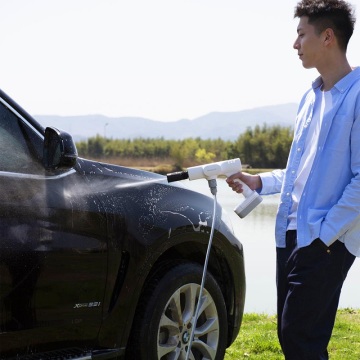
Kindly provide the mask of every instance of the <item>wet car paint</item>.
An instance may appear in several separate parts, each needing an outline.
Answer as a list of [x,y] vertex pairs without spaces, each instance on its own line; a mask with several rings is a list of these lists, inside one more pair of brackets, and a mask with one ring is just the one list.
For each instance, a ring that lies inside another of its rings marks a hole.
[[[180,184],[168,184],[164,176],[133,169],[78,158],[75,168],[49,172],[37,164],[33,170],[0,171],[0,186],[3,194],[0,209],[0,358],[38,354],[59,349],[75,347],[89,351],[96,357],[96,353],[107,350],[121,356],[126,347],[138,299],[148,276],[160,262],[182,259],[202,263],[211,229],[213,199],[187,189]],[[245,294],[245,281],[242,245],[222,220],[222,211],[220,205],[215,223],[216,229],[209,269],[221,279],[229,310],[230,343],[236,336],[240,328]],[[36,121],[5,94],[0,92],[2,103],[6,103],[19,120],[29,125],[29,133],[34,128],[33,143],[35,157],[41,157],[42,137],[44,130]]]

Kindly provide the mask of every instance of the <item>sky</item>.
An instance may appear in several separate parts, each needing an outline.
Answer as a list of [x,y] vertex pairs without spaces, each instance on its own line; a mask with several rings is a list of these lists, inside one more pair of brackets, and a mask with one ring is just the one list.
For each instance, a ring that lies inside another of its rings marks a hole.
[[[292,17],[297,0],[87,0],[0,0],[0,28],[2,49],[0,59],[0,88],[11,96],[32,115],[59,115],[66,116],[99,114],[112,117],[135,116],[160,121],[174,121],[182,119],[193,119],[215,111],[230,112],[276,104],[297,103],[317,75],[316,70],[304,70],[293,46],[298,20]],[[348,48],[348,58],[352,66],[360,65],[360,0],[352,0],[359,18],[355,31]]]

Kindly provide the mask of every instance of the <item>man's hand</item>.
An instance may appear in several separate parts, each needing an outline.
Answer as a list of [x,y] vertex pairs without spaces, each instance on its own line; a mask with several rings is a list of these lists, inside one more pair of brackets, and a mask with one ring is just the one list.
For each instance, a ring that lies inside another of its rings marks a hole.
[[262,183],[261,179],[259,175],[253,175],[243,172],[238,172],[228,177],[226,180],[228,184],[232,189],[234,191],[238,193],[243,193],[242,184],[239,182],[235,180],[239,180],[245,183],[252,190],[260,189],[262,187]]

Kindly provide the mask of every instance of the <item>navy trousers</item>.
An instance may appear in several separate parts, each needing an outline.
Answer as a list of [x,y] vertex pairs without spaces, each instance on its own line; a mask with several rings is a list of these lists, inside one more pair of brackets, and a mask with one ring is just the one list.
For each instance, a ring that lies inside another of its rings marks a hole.
[[356,257],[350,253],[342,242],[336,241],[329,248],[319,239],[315,239],[311,245],[301,248],[297,248],[296,241],[296,231],[288,231],[286,238],[286,248],[277,248],[277,289],[278,301],[277,305],[278,317],[278,336],[286,360],[321,360],[328,359],[327,347],[332,333],[339,301],[342,286],[348,272]]

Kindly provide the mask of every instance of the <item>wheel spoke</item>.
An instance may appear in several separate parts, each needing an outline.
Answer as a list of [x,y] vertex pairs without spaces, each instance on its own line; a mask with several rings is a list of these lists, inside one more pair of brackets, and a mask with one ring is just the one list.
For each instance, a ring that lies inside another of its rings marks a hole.
[[216,307],[212,298],[206,291],[201,299],[201,303],[198,316],[198,320],[196,326],[194,339],[192,347],[197,349],[205,358],[213,359],[215,358],[218,344],[219,330],[219,322]]
[[179,323],[171,319],[165,314],[163,314],[160,320],[160,328],[167,328],[171,334],[175,334],[179,333]]
[[204,335],[217,331],[218,333],[219,329],[219,326],[218,319],[215,318],[211,319],[207,319],[207,321],[203,324],[195,329],[195,336],[199,338]]
[[172,318],[175,321],[179,324],[181,324],[183,321],[183,314],[182,314],[180,298],[181,294],[180,290],[177,290],[173,295],[169,303],[169,307],[168,307],[171,312]]
[[200,351],[204,358],[205,357],[207,359],[215,359],[216,353],[216,348],[214,348],[206,343],[198,339],[194,340],[192,347],[192,348],[196,348],[199,352]]
[[[189,360],[195,360],[195,357],[192,351],[190,349]],[[182,355],[181,360],[185,360],[186,358],[186,356],[187,354],[185,350],[183,354],[182,353],[183,357]]]
[[177,344],[172,346],[167,345],[169,344],[165,344],[163,345],[159,345],[158,348],[158,352],[159,358],[161,358],[166,355],[171,353],[171,356],[167,358],[169,359],[173,359],[174,360],[179,359],[180,354],[180,350],[177,346]]
[[[179,351],[178,346],[180,337],[179,324],[175,321],[169,318],[164,312],[161,317],[159,325],[158,344],[158,353],[160,357],[164,356],[170,353],[174,355]],[[174,359],[178,359],[175,356]]]
[[203,294],[202,298],[201,299],[201,303],[198,316],[200,317],[203,312],[209,307],[214,305],[214,303],[211,297],[207,295]]
[[185,296],[185,307],[183,313],[183,318],[184,322],[191,321],[191,320],[195,313],[196,305],[196,299],[198,291],[199,286],[196,284],[190,284],[190,285],[186,287],[184,292]]

